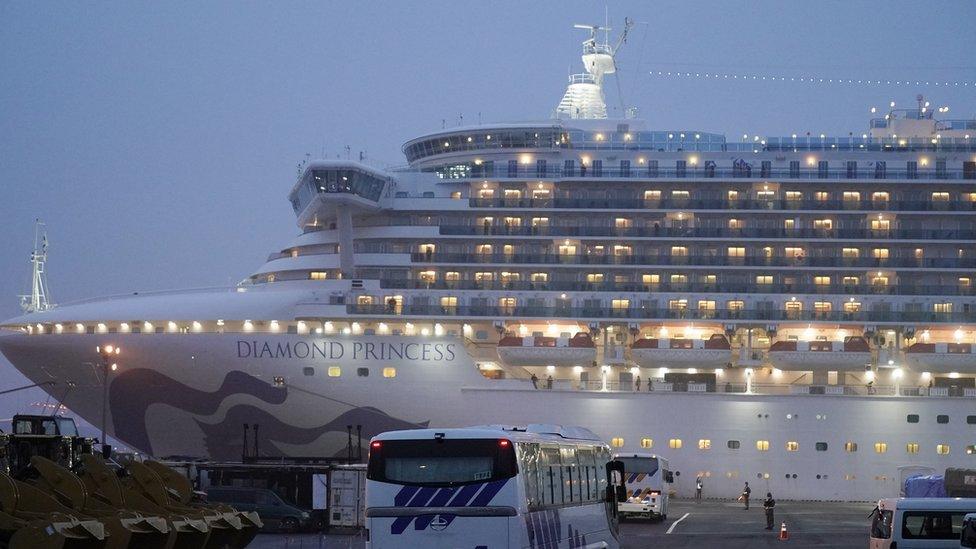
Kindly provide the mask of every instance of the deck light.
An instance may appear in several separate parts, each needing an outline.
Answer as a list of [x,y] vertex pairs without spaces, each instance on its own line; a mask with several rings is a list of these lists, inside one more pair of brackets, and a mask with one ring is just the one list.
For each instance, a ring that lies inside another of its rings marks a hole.
[[960,376],[961,375],[957,372],[951,372],[950,371],[949,376],[951,379],[958,379]]
[[342,330],[342,334],[347,335],[348,335],[351,333],[351,329],[348,327],[344,327]]
[[555,370],[555,366],[553,365],[548,365],[547,364],[546,369],[548,372],[554,372]]
[[425,327],[421,329],[421,335],[426,337],[430,335],[430,329]]
[[583,369],[582,367],[577,365],[573,367],[573,372],[577,374],[581,373]]

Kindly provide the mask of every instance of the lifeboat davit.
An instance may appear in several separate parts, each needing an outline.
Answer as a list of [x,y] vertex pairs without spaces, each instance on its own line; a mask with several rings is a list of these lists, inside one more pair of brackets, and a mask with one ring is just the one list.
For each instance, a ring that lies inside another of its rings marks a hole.
[[851,370],[862,370],[871,360],[871,350],[866,340],[860,336],[850,336],[841,341],[778,341],[772,344],[768,354],[770,362],[776,367],[782,370],[801,370],[828,369],[840,371]]
[[498,355],[501,361],[507,365],[516,366],[541,366],[545,365],[564,366],[587,366],[592,364],[596,357],[596,348],[592,337],[587,333],[576,333],[573,337],[556,337],[534,336],[521,337],[508,335],[502,337],[497,346]]
[[936,373],[969,372],[976,370],[976,356],[973,344],[965,343],[915,343],[906,349],[906,362],[911,369],[918,371],[926,371]]
[[648,338],[636,340],[631,347],[631,353],[633,360],[642,367],[722,367],[731,362],[732,353],[730,344],[727,338],[721,334],[713,334],[708,340],[694,339],[654,339]]

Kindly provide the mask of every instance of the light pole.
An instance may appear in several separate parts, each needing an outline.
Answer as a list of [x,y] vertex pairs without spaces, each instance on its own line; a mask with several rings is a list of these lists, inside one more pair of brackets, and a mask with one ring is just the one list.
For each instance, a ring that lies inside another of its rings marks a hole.
[[97,346],[95,351],[99,354],[100,360],[100,364],[102,368],[103,378],[102,382],[103,386],[102,411],[101,420],[101,436],[100,441],[104,450],[106,443],[106,433],[107,407],[109,384],[109,372],[117,370],[117,363],[112,360],[120,354],[120,347],[111,345]]

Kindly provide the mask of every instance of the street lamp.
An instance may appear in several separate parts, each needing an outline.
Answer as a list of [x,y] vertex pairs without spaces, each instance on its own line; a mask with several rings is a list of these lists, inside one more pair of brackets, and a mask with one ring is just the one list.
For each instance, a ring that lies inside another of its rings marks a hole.
[[109,384],[108,380],[109,372],[117,370],[117,363],[114,361],[121,351],[120,347],[109,344],[104,346],[97,346],[95,351],[99,354],[103,377],[103,392],[102,405],[101,428],[101,442],[104,449],[106,444],[106,432],[107,410],[108,392]]

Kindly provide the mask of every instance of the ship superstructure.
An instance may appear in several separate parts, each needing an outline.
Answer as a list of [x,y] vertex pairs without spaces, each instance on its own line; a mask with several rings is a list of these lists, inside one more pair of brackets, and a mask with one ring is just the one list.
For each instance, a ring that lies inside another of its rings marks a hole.
[[[411,426],[546,422],[584,424],[624,451],[659,451],[688,478],[708,475],[713,492],[735,494],[743,480],[766,482],[788,497],[858,499],[895,494],[902,475],[969,464],[975,450],[976,344],[976,120],[941,120],[921,98],[916,108],[881,112],[861,136],[754,136],[740,140],[692,129],[653,130],[637,119],[607,119],[605,110],[570,110],[548,121],[450,128],[412,139],[402,147],[409,167],[391,171],[348,160],[309,161],[288,195],[301,233],[238,287],[114,297],[67,305],[10,320],[0,350],[31,379],[74,384],[65,403],[88,419],[99,417],[103,383],[110,383],[110,433],[146,453],[225,456],[239,454],[240,425],[259,423],[266,451],[289,455],[345,453],[346,425],[363,425],[367,434]],[[102,379],[94,348],[106,344],[120,345],[119,370]]]

